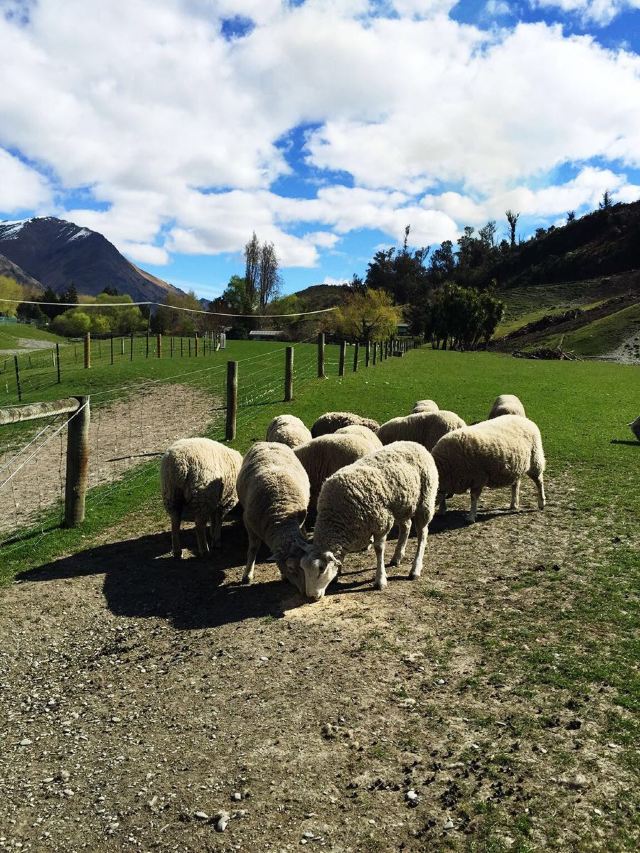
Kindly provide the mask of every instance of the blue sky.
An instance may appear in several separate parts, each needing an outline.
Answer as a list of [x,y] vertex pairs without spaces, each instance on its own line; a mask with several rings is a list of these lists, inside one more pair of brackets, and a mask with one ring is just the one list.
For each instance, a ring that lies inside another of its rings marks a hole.
[[400,243],[406,225],[410,225],[413,245],[438,245],[443,239],[456,239],[463,227],[497,219],[499,233],[506,232],[505,209],[520,210],[520,235],[594,208],[607,188],[617,201],[640,199],[640,0],[461,0],[303,0],[130,0],[105,4],[94,0],[0,0],[0,37],[4,52],[0,76],[0,219],[55,215],[104,233],[131,260],[164,279],[208,297],[219,295],[231,275],[243,272],[242,248],[255,229],[259,239],[273,241],[280,258],[285,293],[322,281],[334,283],[362,273],[376,249]]

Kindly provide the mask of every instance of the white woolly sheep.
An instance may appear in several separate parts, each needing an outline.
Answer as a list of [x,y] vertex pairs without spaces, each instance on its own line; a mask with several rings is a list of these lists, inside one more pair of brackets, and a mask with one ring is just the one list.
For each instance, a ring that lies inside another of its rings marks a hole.
[[376,450],[382,448],[382,443],[374,431],[370,429],[370,428],[360,424],[351,424],[335,431],[334,435],[346,434],[351,435],[358,435],[367,439],[371,443],[372,450]]
[[282,443],[292,448],[294,448],[311,440],[311,433],[301,419],[293,415],[287,414],[283,414],[273,418],[267,429],[266,436],[266,441]]
[[527,474],[537,487],[539,510],[545,507],[543,475],[545,468],[545,460],[539,427],[529,419],[513,415],[505,415],[448,433],[434,446],[433,453],[438,469],[440,481],[440,513],[446,510],[445,496],[459,494],[470,490],[471,504],[468,520],[474,522],[476,518],[478,500],[483,488],[512,487],[511,510],[519,509],[520,478]]
[[367,550],[372,536],[377,558],[375,588],[382,590],[387,584],[384,556],[386,539],[394,524],[398,525],[399,533],[395,551],[390,566],[398,565],[403,559],[412,519],[417,533],[417,548],[409,576],[413,580],[421,575],[429,523],[434,515],[438,481],[437,469],[430,453],[419,443],[401,441],[392,444],[345,467],[327,479],[321,491],[318,503],[318,513],[313,539],[301,561],[307,597],[318,601],[341,567],[341,559],[345,553]]
[[630,423],[629,426],[636,438],[640,441],[640,416]]
[[180,531],[181,521],[185,515],[195,519],[198,555],[205,556],[209,550],[206,531],[207,520],[211,522],[213,546],[220,547],[222,521],[224,517],[237,503],[236,481],[242,462],[241,453],[208,438],[188,438],[178,440],[170,446],[162,457],[160,470],[162,495],[165,508],[171,519],[172,552],[175,558],[181,559]]
[[422,445],[430,451],[441,437],[451,431],[467,425],[465,421],[453,412],[443,410],[436,412],[428,412],[412,414],[404,417],[398,417],[386,422],[378,429],[377,434],[384,446],[396,441],[414,441]]
[[301,530],[305,519],[310,495],[309,477],[291,448],[276,442],[257,442],[246,454],[238,476],[237,485],[238,498],[243,508],[243,518],[249,540],[246,566],[242,583],[251,583],[260,542],[264,541],[274,556],[283,579],[288,579],[302,592],[304,588],[299,567],[299,559],[308,543]]
[[494,402],[489,414],[488,419],[493,419],[502,415],[517,415],[522,417],[526,417],[524,406],[517,396],[510,394],[503,394],[498,396]]
[[326,434],[313,439],[309,442],[294,449],[295,454],[302,464],[308,474],[310,483],[310,496],[309,509],[315,509],[321,488],[326,479],[340,469],[354,462],[358,459],[378,449],[382,446],[376,436],[368,429],[372,439],[357,434]]
[[373,431],[377,430],[380,424],[376,421],[353,413],[345,412],[328,412],[319,417],[311,427],[311,433],[314,438],[326,434],[333,433],[338,429],[353,424],[365,425]]
[[414,405],[412,412],[412,414],[422,413],[423,412],[430,413],[439,412],[439,407],[435,401],[428,399],[423,400],[418,400]]

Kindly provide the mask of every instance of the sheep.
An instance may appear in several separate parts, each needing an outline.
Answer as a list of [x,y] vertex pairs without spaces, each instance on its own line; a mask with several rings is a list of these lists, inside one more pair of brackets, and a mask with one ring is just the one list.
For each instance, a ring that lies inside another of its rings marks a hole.
[[311,428],[311,433],[314,438],[322,435],[335,432],[339,428],[353,424],[357,424],[367,426],[373,431],[377,430],[379,426],[378,422],[372,419],[348,412],[330,412],[324,414],[317,419]]
[[630,423],[629,426],[636,438],[640,441],[640,416]]
[[503,394],[498,396],[494,402],[487,419],[493,419],[502,415],[510,414],[526,417],[524,406],[517,396],[510,394]]
[[426,412],[413,414],[403,417],[398,417],[386,422],[378,429],[377,434],[384,446],[399,440],[414,441],[421,444],[430,451],[441,437],[451,431],[466,426],[466,422],[453,412],[444,410],[436,412]]
[[360,424],[351,424],[335,431],[334,435],[346,434],[351,435],[358,435],[367,439],[371,444],[373,450],[381,449],[383,445],[375,432],[368,427]]
[[198,556],[205,556],[209,550],[206,532],[207,521],[211,520],[213,547],[220,547],[222,522],[225,515],[237,504],[236,479],[242,463],[242,455],[235,450],[207,438],[188,438],[175,441],[162,456],[160,472],[163,502],[171,521],[172,554],[177,559],[181,558],[180,532],[181,520],[186,511],[195,518]]
[[438,412],[439,408],[435,401],[428,399],[418,400],[414,405],[412,412],[412,414],[415,414],[423,412],[430,413]]
[[421,574],[429,524],[434,514],[438,483],[438,472],[431,455],[422,445],[408,441],[398,441],[347,466],[328,478],[322,488],[318,503],[318,514],[313,539],[301,561],[307,598],[319,600],[342,566],[341,560],[344,554],[367,549],[372,536],[377,558],[375,588],[381,590],[388,586],[384,559],[386,539],[394,524],[399,526],[398,540],[390,566],[398,565],[403,559],[412,519],[417,532],[417,549],[408,578],[417,579]]
[[266,441],[282,443],[292,448],[294,448],[311,440],[311,433],[301,419],[295,416],[288,414],[283,414],[273,418],[267,429],[266,436]]
[[310,483],[310,497],[309,508],[315,510],[318,498],[322,485],[326,479],[338,470],[381,447],[379,440],[371,431],[366,428],[371,436],[371,440],[363,435],[351,434],[326,434],[313,439],[309,442],[294,449],[295,454],[302,464],[308,474]]
[[271,550],[283,579],[288,579],[302,592],[303,586],[297,560],[308,543],[301,530],[305,519],[310,495],[309,477],[291,448],[277,442],[257,442],[246,454],[237,479],[238,498],[243,508],[243,519],[249,540],[246,565],[242,580],[245,584],[253,581],[255,564],[260,542],[264,541]]
[[520,478],[526,474],[533,480],[537,489],[539,510],[545,507],[544,474],[545,460],[539,427],[529,419],[515,415],[503,415],[496,418],[456,430],[442,437],[432,451],[438,469],[440,481],[440,514],[446,510],[446,496],[470,490],[471,505],[467,520],[473,523],[476,518],[478,500],[483,488],[512,487],[511,510],[519,509]]

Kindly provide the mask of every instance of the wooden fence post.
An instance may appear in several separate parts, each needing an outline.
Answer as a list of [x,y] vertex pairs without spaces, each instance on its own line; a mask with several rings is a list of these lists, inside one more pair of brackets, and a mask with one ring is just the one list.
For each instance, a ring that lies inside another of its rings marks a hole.
[[322,332],[318,334],[317,345],[317,372],[318,378],[325,378],[325,334]]
[[146,356],[144,357],[148,358],[149,357],[149,353],[150,335],[149,328],[147,328],[146,335]]
[[14,354],[14,362],[16,378],[17,391],[18,397],[18,401],[21,402],[22,398],[22,391],[21,387],[19,371],[18,356]]
[[373,348],[372,357],[373,365],[376,365],[377,359],[377,344],[374,340],[372,343],[372,350]]
[[81,407],[75,412],[68,415],[65,496],[64,526],[68,528],[74,527],[84,521],[85,513],[85,501],[88,479],[89,445],[90,396],[77,397]]
[[358,341],[356,341],[354,347],[353,370],[353,372],[357,372],[358,368],[359,350],[359,346],[360,346]]
[[173,358],[174,352],[174,337],[172,334],[170,337],[170,357]]
[[130,336],[130,360],[133,361],[134,355],[134,333],[132,332]]
[[285,382],[284,401],[289,402],[293,400],[293,377],[294,355],[294,346],[287,346],[285,353]]
[[125,352],[125,340],[123,335],[121,338],[121,350],[120,355],[123,356],[124,356]]
[[188,356],[190,359],[191,355],[191,337],[189,337],[188,340]]
[[162,337],[161,333],[157,333],[157,358],[161,358],[162,352]]
[[199,345],[198,337],[197,333],[194,333],[194,349],[196,359],[198,355],[198,343]]
[[114,344],[113,335],[111,335],[110,340],[110,362],[112,366],[114,363]]
[[180,336],[180,356],[183,357],[183,338],[184,337]]
[[90,332],[86,332],[84,338],[84,368],[88,370],[91,366],[91,337]]
[[342,340],[340,344],[339,365],[339,376],[342,377],[345,375],[345,369],[346,347],[346,341]]
[[238,386],[238,361],[227,361],[227,399],[226,428],[225,437],[227,441],[231,441],[235,439],[236,433],[237,404]]
[[59,343],[56,343],[56,357],[57,379],[57,383],[60,384],[61,382],[61,375],[60,356],[60,352]]
[[370,342],[368,339],[366,343],[365,356],[365,367],[368,367],[370,363]]

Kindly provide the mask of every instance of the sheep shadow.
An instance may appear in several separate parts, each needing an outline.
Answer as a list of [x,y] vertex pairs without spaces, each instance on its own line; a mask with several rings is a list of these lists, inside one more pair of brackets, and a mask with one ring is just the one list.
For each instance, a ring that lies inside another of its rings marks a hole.
[[[223,548],[204,559],[174,560],[169,551],[169,536],[166,532],[150,534],[94,547],[22,573],[16,578],[22,582],[43,582],[99,574],[104,574],[103,591],[108,608],[116,616],[140,618],[160,618],[169,621],[178,630],[213,628],[254,618],[282,618],[287,611],[303,605],[304,600],[294,587],[279,579],[260,580],[262,566],[256,566],[256,580],[249,586],[239,584],[246,553],[246,536],[241,525],[224,525]],[[189,544],[191,530],[186,530],[182,546]],[[265,560],[268,556],[266,550],[261,554]]]

